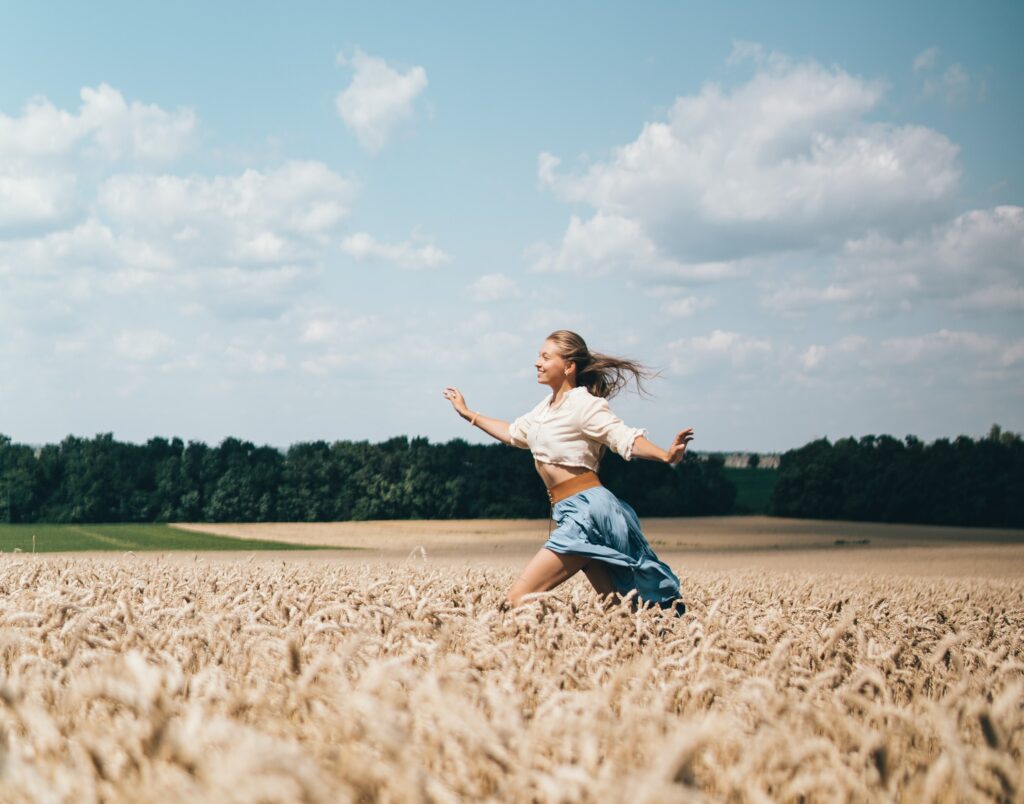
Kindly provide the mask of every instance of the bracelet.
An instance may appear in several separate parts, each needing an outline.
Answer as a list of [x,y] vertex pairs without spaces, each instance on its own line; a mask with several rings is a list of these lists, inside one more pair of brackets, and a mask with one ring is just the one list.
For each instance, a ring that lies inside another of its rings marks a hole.
[[474,413],[470,421],[471,426],[475,426],[475,422],[478,417],[479,417],[479,413]]

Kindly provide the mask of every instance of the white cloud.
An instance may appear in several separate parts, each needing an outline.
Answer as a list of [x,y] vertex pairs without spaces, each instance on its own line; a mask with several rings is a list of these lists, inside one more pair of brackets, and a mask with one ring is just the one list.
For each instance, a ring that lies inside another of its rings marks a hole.
[[111,159],[167,160],[178,156],[194,144],[198,126],[196,115],[191,109],[181,108],[171,113],[156,105],[126,101],[119,91],[104,83],[94,88],[85,86],[80,92],[82,103],[77,114],[59,109],[45,98],[35,98],[27,104],[19,117],[10,117],[0,112],[0,154],[6,160],[28,161],[69,155],[78,148],[90,156]]
[[[8,313],[42,338],[57,327],[81,327],[113,303],[132,313],[146,309],[160,320],[167,309],[188,310],[191,317],[210,315],[226,321],[278,318],[314,285],[328,260],[335,259],[343,222],[358,190],[355,183],[317,162],[290,162],[269,170],[247,170],[235,175],[213,176],[132,173],[112,175],[100,183],[88,217],[67,228],[27,237],[0,237],[0,297]],[[252,365],[273,366],[273,359]],[[277,354],[272,348],[263,348],[267,356]]]
[[520,296],[518,284],[512,279],[503,273],[495,273],[481,276],[470,285],[468,289],[469,297],[475,302],[484,303],[510,299]]
[[153,236],[179,253],[192,255],[215,250],[220,259],[233,262],[274,262],[308,255],[307,245],[321,245],[348,213],[359,186],[353,181],[342,177],[320,162],[294,161],[264,172],[250,169],[237,176],[192,176],[128,174],[111,176],[98,190],[98,206],[107,218],[122,229],[143,236]]
[[863,336],[846,336],[833,346],[813,344],[806,348],[799,356],[799,362],[804,371],[811,372],[823,367],[826,362],[838,355],[850,355],[860,352],[868,342]]
[[848,241],[837,255],[826,261],[830,278],[825,286],[805,283],[788,276],[766,292],[763,301],[767,308],[780,312],[805,312],[819,306],[839,307],[844,318],[856,318],[900,309],[926,301],[938,301],[950,308],[986,311],[1008,311],[1024,309],[1024,208],[1007,205],[991,209],[972,210],[918,234],[897,240],[874,233]]
[[924,83],[924,95],[937,97],[949,104],[953,104],[969,96],[974,85],[974,81],[960,64],[954,63],[946,68],[940,76],[928,78]]
[[766,339],[744,336],[738,333],[716,329],[707,335],[679,339],[668,344],[670,356],[670,364],[673,371],[683,374],[690,374],[702,369],[722,368],[726,366],[739,369],[760,369],[773,351],[772,343]]
[[373,153],[380,151],[387,143],[398,126],[413,116],[413,101],[427,88],[426,70],[421,66],[414,66],[403,73],[393,68],[383,59],[371,56],[357,48],[350,61],[354,69],[352,81],[336,98],[337,111],[345,123],[355,134],[363,148]]
[[191,109],[179,109],[174,112],[168,112],[156,105],[143,104],[137,101],[127,103],[120,92],[105,83],[95,88],[86,87],[81,90],[82,105],[79,117],[83,125],[94,137],[97,150],[106,157],[115,159],[132,158],[147,160],[167,160],[175,158],[193,144],[197,127],[197,118]]
[[0,263],[20,298],[33,305],[41,300],[90,298],[107,294],[132,294],[160,298],[191,296],[190,300],[234,318],[247,310],[260,315],[289,303],[285,290],[314,276],[330,246],[336,244],[341,223],[356,192],[355,184],[316,162],[292,162],[265,172],[250,170],[236,176],[114,175],[100,185],[93,215],[73,227],[34,237],[0,240]]
[[86,87],[81,90],[82,103],[77,113],[59,109],[45,98],[34,98],[24,108],[21,114],[13,117],[0,112],[0,233],[54,227],[68,223],[79,208],[77,172],[81,169],[93,170],[96,162],[108,165],[126,160],[143,163],[173,159],[191,147],[196,138],[197,120],[193,111],[183,108],[170,113],[158,106],[126,101],[120,92],[106,84],[94,88]]
[[818,345],[811,345],[801,354],[800,359],[801,364],[805,370],[812,370],[820,364],[826,355],[826,348]]
[[347,236],[342,242],[341,247],[344,252],[359,261],[372,260],[390,263],[402,268],[413,270],[436,267],[450,262],[451,258],[447,253],[431,244],[417,246],[409,240],[390,244],[379,241],[367,232],[360,232]]
[[798,352],[797,361],[805,375],[829,376],[837,382],[851,382],[851,377],[857,377],[856,382],[883,383],[898,386],[905,382],[923,380],[926,384],[939,383],[968,384],[977,381],[989,381],[1024,364],[1024,339],[1007,338],[971,330],[940,329],[932,332],[871,340],[863,336],[847,336],[830,345],[813,344]]
[[587,272],[601,274],[617,268],[626,269],[660,260],[652,243],[636,222],[620,216],[598,213],[586,222],[575,215],[571,216],[568,228],[559,247],[555,248],[540,244],[534,246],[527,252],[532,258],[532,270],[543,271]]
[[244,343],[237,342],[228,345],[225,351],[225,356],[230,367],[236,371],[260,374],[283,370],[287,365],[287,359],[283,353],[269,353],[262,349],[252,347]]
[[134,331],[122,331],[114,341],[114,347],[117,354],[130,361],[138,363],[146,363],[151,362],[167,354],[174,343],[174,339],[166,333],[156,330],[138,330]]
[[1024,311],[1024,283],[1020,282],[1014,283],[1009,283],[1002,284],[995,284],[969,292],[954,302],[954,306],[966,310],[995,312],[1000,311]]
[[379,337],[385,333],[378,316],[344,310],[338,310],[320,307],[313,309],[302,309],[295,311],[294,317],[301,332],[300,340],[304,343],[311,344],[330,343],[337,347],[365,339]]
[[957,149],[946,137],[926,127],[875,122],[867,117],[877,111],[883,96],[883,85],[813,63],[798,64],[776,54],[759,60],[752,79],[730,90],[710,83],[696,95],[677,98],[665,121],[647,122],[636,140],[616,149],[610,159],[593,164],[582,173],[558,173],[558,158],[543,152],[538,161],[538,181],[565,201],[590,205],[597,212],[588,222],[573,217],[561,245],[538,259],[539,265],[553,269],[578,263],[585,244],[578,241],[595,230],[622,245],[628,240],[641,247],[641,253],[675,265],[726,264],[733,260],[799,249],[828,249],[869,229],[900,236],[945,213],[958,182]]
[[[451,311],[427,306],[418,312],[400,311],[379,315],[367,315],[350,309],[321,306],[294,313],[294,321],[300,334],[301,358],[298,363],[303,373],[326,377],[342,371],[356,382],[367,379],[379,384],[380,378],[398,373],[407,379],[415,373],[434,384],[440,373],[452,377],[462,375],[467,383],[484,375],[500,375],[510,368],[518,368],[519,364],[510,362],[518,353],[526,364],[533,355],[523,351],[523,332],[530,329],[519,321],[511,330],[506,316],[487,308],[474,308],[453,317]],[[421,388],[414,393],[427,393]]]
[[662,309],[665,313],[673,317],[680,318],[687,318],[691,317],[698,312],[711,306],[712,302],[710,298],[688,295],[669,300],[663,304]]
[[975,94],[979,97],[984,95],[985,88],[983,83],[973,78],[962,65],[955,62],[947,65],[941,73],[936,74],[939,64],[939,49],[931,46],[914,58],[913,67],[915,74],[923,74],[922,92],[925,97],[939,98],[949,104],[953,104]]
[[331,338],[335,330],[334,322],[319,319],[315,319],[305,323],[301,340],[305,342],[314,343],[322,342]]
[[682,280],[702,282],[715,281],[745,273],[747,269],[745,260],[681,262],[665,256],[636,221],[621,216],[599,212],[586,221],[573,214],[560,243],[554,247],[543,242],[534,244],[525,250],[524,254],[533,272],[559,272],[601,275],[616,271],[651,275],[671,280]]
[[46,174],[18,175],[13,172],[4,175],[0,166],[0,234],[5,230],[19,230],[43,224],[57,223],[69,218],[74,210],[76,182],[73,175],[53,172]]
[[936,332],[919,335],[885,339],[880,344],[876,359],[897,364],[913,364],[941,357],[946,358],[953,354],[971,355],[975,357],[994,356],[1002,353],[1005,348],[996,337],[971,331],[954,331],[943,329]]
[[558,178],[555,172],[562,162],[558,157],[546,152],[541,152],[538,156],[538,183],[541,188],[554,186]]
[[936,63],[939,52],[938,46],[932,46],[923,51],[916,56],[913,62],[913,68],[914,72],[919,72],[933,69]]

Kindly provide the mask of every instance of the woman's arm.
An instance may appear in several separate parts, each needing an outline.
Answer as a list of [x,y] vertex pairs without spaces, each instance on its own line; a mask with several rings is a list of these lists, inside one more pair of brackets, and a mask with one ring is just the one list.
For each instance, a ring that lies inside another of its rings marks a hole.
[[646,429],[629,427],[611,411],[607,399],[592,396],[582,401],[579,411],[579,425],[584,435],[608,446],[625,459],[642,458],[672,464],[678,463],[683,458],[687,445],[693,437],[693,428],[687,428],[679,432],[668,450],[663,450],[646,438]]
[[672,464],[678,463],[684,456],[687,445],[693,437],[693,428],[687,428],[678,433],[668,451],[662,449],[641,435],[636,438],[633,444],[632,457],[641,458]]
[[486,417],[478,414],[471,414],[470,418],[475,415],[475,426],[479,428],[501,442],[507,444],[511,444],[510,427],[509,422],[494,418]]
[[456,387],[448,387],[442,394],[451,402],[453,407],[459,415],[496,439],[506,444],[511,444],[510,427],[508,422],[498,419],[483,416],[476,412],[471,411],[466,404],[463,396]]

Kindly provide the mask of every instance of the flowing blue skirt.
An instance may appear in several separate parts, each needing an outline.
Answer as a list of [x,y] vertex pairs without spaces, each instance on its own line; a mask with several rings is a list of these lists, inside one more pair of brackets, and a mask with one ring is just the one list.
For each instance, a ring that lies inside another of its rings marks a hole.
[[603,562],[607,568],[617,592],[622,596],[635,590],[642,601],[656,604],[664,608],[675,608],[680,615],[685,608],[680,598],[680,581],[668,566],[658,559],[641,530],[639,519],[631,506],[620,500],[604,486],[598,486],[578,493],[556,503],[551,511],[556,526],[544,546],[555,553],[585,556]]

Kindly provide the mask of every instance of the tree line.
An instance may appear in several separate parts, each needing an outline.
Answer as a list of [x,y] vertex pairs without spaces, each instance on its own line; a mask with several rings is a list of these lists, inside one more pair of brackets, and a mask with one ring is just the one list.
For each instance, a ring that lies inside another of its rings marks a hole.
[[1018,434],[1005,432],[995,424],[987,437],[976,440],[965,436],[926,443],[911,435],[901,441],[888,435],[845,438],[831,443],[825,438],[783,454],[770,506],[771,513],[778,516],[963,526],[1024,527],[1024,441]]
[[[0,522],[21,523],[155,522],[172,521],[333,521],[379,519],[530,518],[548,515],[548,501],[529,452],[500,445],[472,445],[459,438],[442,444],[401,436],[378,443],[342,441],[297,443],[284,451],[231,437],[216,445],[155,437],[143,444],[119,442],[109,433],[89,438],[69,436],[61,442],[36,448],[0,435]],[[689,455],[675,467],[640,460],[627,463],[610,451],[602,459],[601,480],[643,516],[723,515],[732,511],[737,489],[725,474],[721,458]]]

